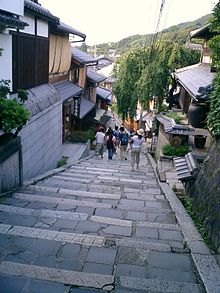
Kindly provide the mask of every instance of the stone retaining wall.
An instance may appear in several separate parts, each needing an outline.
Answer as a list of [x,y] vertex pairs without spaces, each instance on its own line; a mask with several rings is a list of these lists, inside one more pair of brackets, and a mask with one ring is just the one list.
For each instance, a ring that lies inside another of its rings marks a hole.
[[196,180],[189,193],[189,195],[195,199],[195,204],[197,212],[197,217],[202,220],[208,232],[209,236],[216,247],[220,250],[220,137],[214,143],[210,149],[208,156],[203,165]]
[[57,167],[57,163],[60,159],[62,155],[62,102],[60,101],[55,104],[47,108],[31,118],[27,125],[23,128],[19,134],[21,138],[22,147],[23,163],[23,174],[24,180],[30,179],[49,170]]
[[4,193],[21,186],[22,184],[22,172],[21,151],[21,147],[20,138],[16,137],[4,145],[0,147],[0,194]]

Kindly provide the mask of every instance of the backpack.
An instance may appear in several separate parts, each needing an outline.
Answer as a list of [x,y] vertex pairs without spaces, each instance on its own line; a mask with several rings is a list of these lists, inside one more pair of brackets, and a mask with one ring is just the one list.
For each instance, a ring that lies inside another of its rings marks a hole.
[[110,133],[109,138],[107,141],[107,149],[113,148],[114,144],[113,146],[113,135],[111,134]]
[[121,145],[128,145],[128,135],[125,133],[124,132],[121,136],[120,142],[121,140]]

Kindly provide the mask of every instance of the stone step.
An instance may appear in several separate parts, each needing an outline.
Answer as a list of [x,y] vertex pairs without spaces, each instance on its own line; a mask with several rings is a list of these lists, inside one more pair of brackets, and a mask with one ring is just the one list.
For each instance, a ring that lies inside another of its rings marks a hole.
[[0,204],[0,212],[4,213],[35,217],[40,218],[40,217],[50,219],[48,218],[57,219],[63,219],[79,221],[84,221],[88,220],[100,223],[118,226],[126,227],[132,227],[132,225],[136,227],[144,227],[160,229],[164,229],[172,231],[180,231],[180,226],[173,224],[169,224],[155,223],[139,221],[132,221],[120,219],[101,216],[90,215],[85,213],[72,212],[55,210],[43,209],[37,209],[21,207],[17,207],[15,202],[13,206],[4,204]]
[[76,286],[84,288],[85,293],[86,288],[90,288],[101,289],[105,291],[112,291],[114,288],[120,290],[136,290],[141,290],[141,292],[175,292],[190,293],[188,292],[198,293],[202,292],[202,287],[196,283],[182,282],[175,282],[162,280],[143,278],[139,278],[124,276],[120,276],[116,279],[114,275],[108,275],[80,272],[46,267],[27,264],[11,262],[7,261],[3,261],[0,265],[0,273],[11,276],[16,276],[28,278],[33,279],[49,281],[69,285]]
[[[121,178],[114,176],[104,176],[102,175],[94,177],[95,176],[85,177],[86,178],[75,177],[74,174],[61,174],[63,173],[52,176],[49,180],[52,181],[51,179],[56,179],[60,181],[80,183],[83,184],[87,184],[89,183],[98,185],[102,184],[104,186],[108,185],[113,186],[122,186],[120,187],[129,186],[135,186],[132,188],[137,188],[138,184],[138,188],[142,187],[143,189],[147,189],[150,187],[155,187],[156,189],[156,182],[153,183],[153,179],[142,180],[129,178]],[[160,191],[157,186],[158,192],[158,193],[162,193]]]
[[[14,199],[20,199],[24,201],[31,202],[42,202],[54,205],[59,209],[59,205],[65,205],[72,209],[79,206],[84,207],[91,207],[96,209],[97,214],[99,209],[103,209],[103,213],[108,213],[104,210],[109,209],[117,211],[127,211],[129,213],[136,212],[137,216],[139,211],[140,217],[135,220],[141,220],[140,218],[144,216],[144,214],[157,214],[154,216],[164,215],[164,216],[168,215],[173,218],[174,214],[170,208],[162,208],[163,203],[155,203],[154,201],[150,202],[146,202],[145,206],[145,201],[139,200],[121,199],[118,204],[114,204],[94,201],[90,201],[89,196],[87,197],[85,193],[86,201],[82,195],[79,196],[80,199],[63,198],[63,194],[68,194],[68,189],[62,189],[54,196],[48,196],[37,192],[27,193],[14,193],[13,196]],[[106,199],[110,200],[113,198],[111,197],[96,196],[97,199]],[[94,198],[91,196],[92,200]]]
[[170,208],[168,204],[168,202],[164,197],[163,195],[157,193],[157,190],[152,189],[145,191],[134,191],[133,189],[127,188],[124,189],[124,195],[122,195],[122,192],[117,191],[112,194],[111,192],[109,197],[107,192],[105,193],[95,192],[91,192],[87,190],[75,190],[64,188],[60,188],[42,184],[43,185],[31,185],[26,188],[24,192],[35,192],[49,195],[54,196],[59,196],[61,193],[64,198],[68,198],[75,199],[74,195],[75,196],[91,198],[104,199],[116,199],[114,200],[127,199],[125,198],[132,200],[132,199],[145,201],[146,202],[153,202],[157,201],[159,203],[163,204],[163,208]]
[[[161,239],[148,239],[140,238],[133,236],[131,238],[131,227],[125,227],[126,231],[130,231],[127,235],[123,236],[123,228],[121,225],[120,230],[115,227],[109,225],[113,229],[115,229],[115,233],[111,234],[107,234],[103,236],[87,234],[78,233],[61,231],[54,230],[48,227],[46,228],[41,228],[15,225],[5,224],[1,223],[0,226],[0,234],[8,236],[16,236],[20,237],[19,239],[25,238],[28,239],[47,241],[60,242],[60,245],[72,244],[90,248],[93,247],[120,248],[119,247],[140,249],[144,249],[149,251],[168,252],[176,251],[178,252],[182,251],[184,253],[189,252],[182,246],[180,241],[169,241]],[[104,224],[102,225],[103,229],[109,226]],[[28,243],[28,240],[25,241]],[[15,247],[15,244],[12,245]]]
[[0,273],[8,275],[23,277],[28,278],[48,281],[77,286],[84,286],[93,288],[102,289],[106,291],[111,291],[113,288],[114,280],[114,276],[80,272],[58,269],[45,267],[18,263],[3,261],[0,265]]

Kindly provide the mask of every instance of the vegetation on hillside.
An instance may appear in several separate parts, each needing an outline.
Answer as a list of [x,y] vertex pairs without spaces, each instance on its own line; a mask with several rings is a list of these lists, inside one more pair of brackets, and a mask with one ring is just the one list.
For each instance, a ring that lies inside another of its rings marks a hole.
[[[97,55],[108,54],[110,49],[116,50],[116,54],[122,54],[135,47],[139,47],[146,46],[150,44],[154,35],[153,34],[139,35],[137,34],[123,39],[118,42],[112,42],[108,43],[96,44],[96,51]],[[185,44],[188,38],[189,32],[193,30],[197,29],[207,24],[211,18],[211,14],[208,14],[194,21],[182,23],[177,25],[175,25],[163,30],[161,36],[164,41],[167,40],[172,41],[179,44]],[[95,47],[88,46],[83,43],[80,48],[83,52],[84,51],[89,49],[91,50]]]

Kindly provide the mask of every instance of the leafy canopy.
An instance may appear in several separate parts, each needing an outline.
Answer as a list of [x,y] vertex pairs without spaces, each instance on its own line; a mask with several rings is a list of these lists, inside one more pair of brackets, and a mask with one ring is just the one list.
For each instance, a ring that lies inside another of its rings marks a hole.
[[149,102],[152,98],[156,98],[159,112],[161,110],[163,98],[167,96],[170,80],[170,73],[177,68],[193,64],[199,62],[199,54],[197,51],[187,48],[182,45],[176,45],[170,41],[158,41],[155,46],[147,46],[142,48],[134,49],[123,55],[117,66],[116,75],[118,79],[114,86],[113,91],[117,98],[118,108],[118,113],[121,114],[123,119],[129,116],[132,120],[136,113],[137,104],[139,101],[145,110],[149,109]]

